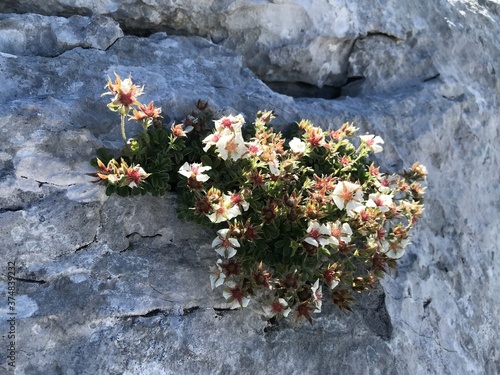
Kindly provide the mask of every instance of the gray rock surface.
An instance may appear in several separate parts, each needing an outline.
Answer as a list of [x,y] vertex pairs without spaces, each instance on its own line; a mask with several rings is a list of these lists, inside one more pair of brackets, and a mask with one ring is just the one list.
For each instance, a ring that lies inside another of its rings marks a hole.
[[[17,261],[17,353],[15,374],[282,374],[500,374],[498,340],[500,308],[499,247],[499,115],[500,7],[496,1],[439,1],[434,3],[341,1],[307,3],[287,1],[265,2],[231,1],[216,3],[196,1],[187,6],[164,1],[116,2],[47,1],[40,8],[35,1],[2,1],[0,11],[42,13],[50,16],[0,14],[0,120],[0,253],[3,260],[0,293],[5,297],[7,261]],[[99,146],[119,147],[121,140],[117,118],[106,109],[107,98],[100,98],[106,80],[114,71],[146,86],[145,101],[154,100],[170,120],[188,114],[198,98],[208,99],[218,114],[243,112],[248,121],[258,109],[276,109],[280,126],[304,117],[327,128],[351,120],[364,131],[381,135],[387,143],[379,162],[391,173],[420,160],[429,170],[426,212],[398,269],[383,281],[383,288],[361,298],[352,315],[327,308],[312,325],[287,323],[271,326],[249,311],[228,311],[223,299],[209,287],[206,271],[215,258],[210,247],[212,231],[176,220],[175,197],[106,198],[98,186],[90,184],[85,173],[93,171],[87,163]],[[272,92],[254,73],[266,80],[342,85],[342,97],[336,100],[292,98]],[[145,38],[121,35],[115,24],[104,16],[116,19],[126,31],[169,29],[210,38],[219,44],[194,36],[170,36],[161,33]],[[2,347],[8,327],[5,303],[0,304]],[[1,371],[12,373],[3,354],[0,360]],[[95,32],[79,29],[77,25],[95,25]],[[9,42],[15,33],[25,44]],[[297,29],[306,24],[303,37]]]
[[119,38],[123,36],[123,32],[115,21],[104,16],[86,17],[75,15],[68,18],[60,17],[46,17],[36,14],[19,15],[15,14],[0,14],[0,52],[20,56],[29,55],[53,57],[76,47],[101,49],[105,50]]
[[[278,82],[303,82],[319,86],[328,85],[342,88],[354,78],[365,77],[374,71],[359,68],[356,51],[365,45],[371,54],[384,53],[383,60],[387,62],[386,68],[377,72],[383,74],[377,84],[386,79],[422,81],[436,75],[436,69],[431,58],[441,43],[449,41],[449,36],[470,25],[469,17],[481,18],[480,24],[474,21],[474,25],[479,27],[498,20],[499,6],[496,0],[473,0],[425,2],[416,2],[412,0],[382,0],[375,3],[371,0],[317,0],[313,1],[285,0],[263,1],[233,0],[216,1],[208,0],[177,1],[171,0],[89,0],[45,0],[42,8],[38,0],[3,0],[0,6],[0,12],[26,13],[31,12],[49,15],[105,15],[117,20],[128,33],[143,34],[160,31],[184,35],[199,35],[238,52],[243,58],[246,65],[265,81]],[[435,28],[442,37],[435,39]],[[364,43],[374,37],[375,42]],[[405,75],[400,78],[399,71]]]

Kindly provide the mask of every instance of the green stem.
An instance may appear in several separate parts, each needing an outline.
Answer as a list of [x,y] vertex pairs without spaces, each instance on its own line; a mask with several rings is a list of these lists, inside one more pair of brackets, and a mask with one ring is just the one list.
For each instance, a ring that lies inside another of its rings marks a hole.
[[121,129],[122,137],[124,141],[125,144],[127,144],[127,139],[125,131],[125,115],[122,114],[121,117]]

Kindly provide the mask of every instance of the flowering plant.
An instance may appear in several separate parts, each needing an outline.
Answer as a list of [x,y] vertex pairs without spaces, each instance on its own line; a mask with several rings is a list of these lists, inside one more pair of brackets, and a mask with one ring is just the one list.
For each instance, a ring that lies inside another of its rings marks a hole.
[[[324,131],[305,119],[298,123],[290,140],[272,129],[273,111],[258,112],[252,127],[246,125],[242,115],[225,116],[210,123],[212,116],[205,103],[197,101],[198,111],[169,129],[159,122],[160,111],[151,104],[145,108],[132,94],[121,99],[119,85],[138,95],[143,91],[135,88],[129,78],[121,82],[118,76],[116,83],[109,81],[107,86],[115,97],[109,107],[122,115],[122,134],[126,143],[120,163],[101,150],[104,161],[98,158],[93,161],[98,170],[95,175],[107,188],[106,192],[124,195],[150,192],[161,196],[175,184],[179,197],[179,218],[212,225],[217,231],[212,246],[218,257],[211,268],[209,276],[212,288],[220,288],[231,308],[251,306],[268,318],[294,316],[312,321],[312,313],[320,312],[326,294],[340,309],[349,310],[353,292],[360,292],[372,288],[404,253],[409,241],[409,231],[422,213],[424,188],[419,183],[425,179],[427,169],[418,162],[400,175],[384,175],[369,159],[370,154],[381,152],[384,142],[379,136],[367,135],[355,136],[357,130],[353,124],[346,123],[336,130]],[[123,119],[127,116],[141,122],[143,131],[130,140],[126,140]]]

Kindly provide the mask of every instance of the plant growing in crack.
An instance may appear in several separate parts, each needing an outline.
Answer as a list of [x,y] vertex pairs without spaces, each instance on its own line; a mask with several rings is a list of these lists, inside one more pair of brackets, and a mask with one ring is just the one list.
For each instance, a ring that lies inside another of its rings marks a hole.
[[[368,134],[355,137],[357,130],[353,124],[346,123],[334,130],[325,131],[305,119],[298,123],[290,140],[272,129],[273,111],[258,112],[252,126],[246,126],[242,115],[227,116],[214,120],[207,103],[197,102],[197,111],[169,128],[162,124],[159,107],[141,105],[136,98],[142,90],[133,85],[131,79],[121,81],[117,74],[114,84],[110,79],[107,86],[115,96],[109,108],[120,113],[125,146],[118,158],[113,158],[108,150],[98,150],[98,157],[91,162],[98,169],[94,176],[105,186],[107,194],[131,195],[151,193],[158,196],[175,189],[179,196],[178,218],[212,226],[217,231],[212,246],[218,258],[211,267],[209,277],[212,288],[220,289],[230,308],[251,307],[268,318],[283,317],[303,318],[311,322],[313,313],[320,313],[325,296],[342,310],[350,310],[354,294],[373,288],[389,269],[396,267],[396,260],[402,256],[409,241],[409,232],[422,213],[424,188],[420,185],[426,176],[426,168],[418,162],[402,174],[385,175],[370,160],[370,154],[382,152],[384,141],[378,136]],[[123,124],[126,116],[142,123],[142,130],[131,139],[126,138]]]

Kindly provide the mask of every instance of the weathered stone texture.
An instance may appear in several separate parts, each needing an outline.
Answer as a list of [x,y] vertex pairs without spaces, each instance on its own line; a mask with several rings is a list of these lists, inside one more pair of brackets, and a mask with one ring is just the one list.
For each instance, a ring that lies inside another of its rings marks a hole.
[[[226,1],[222,2],[124,1],[46,1],[41,8],[35,0],[18,1],[4,0],[0,5],[0,15],[0,253],[3,260],[18,262],[18,353],[16,374],[263,374],[267,373],[322,374],[500,374],[498,341],[500,306],[499,208],[499,133],[500,9],[497,1],[313,1]],[[219,293],[210,291],[206,270],[215,258],[210,246],[212,231],[176,220],[175,197],[108,198],[84,173],[93,172],[88,162],[99,146],[120,147],[119,119],[106,109],[107,98],[100,98],[106,80],[114,71],[146,86],[144,101],[155,100],[169,121],[189,113],[198,98],[209,100],[218,115],[242,112],[249,121],[258,109],[276,109],[280,127],[304,117],[326,128],[352,121],[364,131],[381,135],[386,143],[379,163],[391,173],[421,160],[429,170],[426,210],[399,268],[383,281],[383,288],[362,298],[351,316],[327,307],[312,326],[282,322],[273,327],[248,310],[230,312]],[[336,100],[293,98],[272,92],[261,80],[337,86],[342,96]],[[126,32],[166,31],[184,35],[121,36],[117,21]],[[7,333],[4,303],[0,307],[0,330]],[[6,274],[1,272],[0,294],[6,296]],[[0,369],[8,371],[4,355],[0,357]]]

